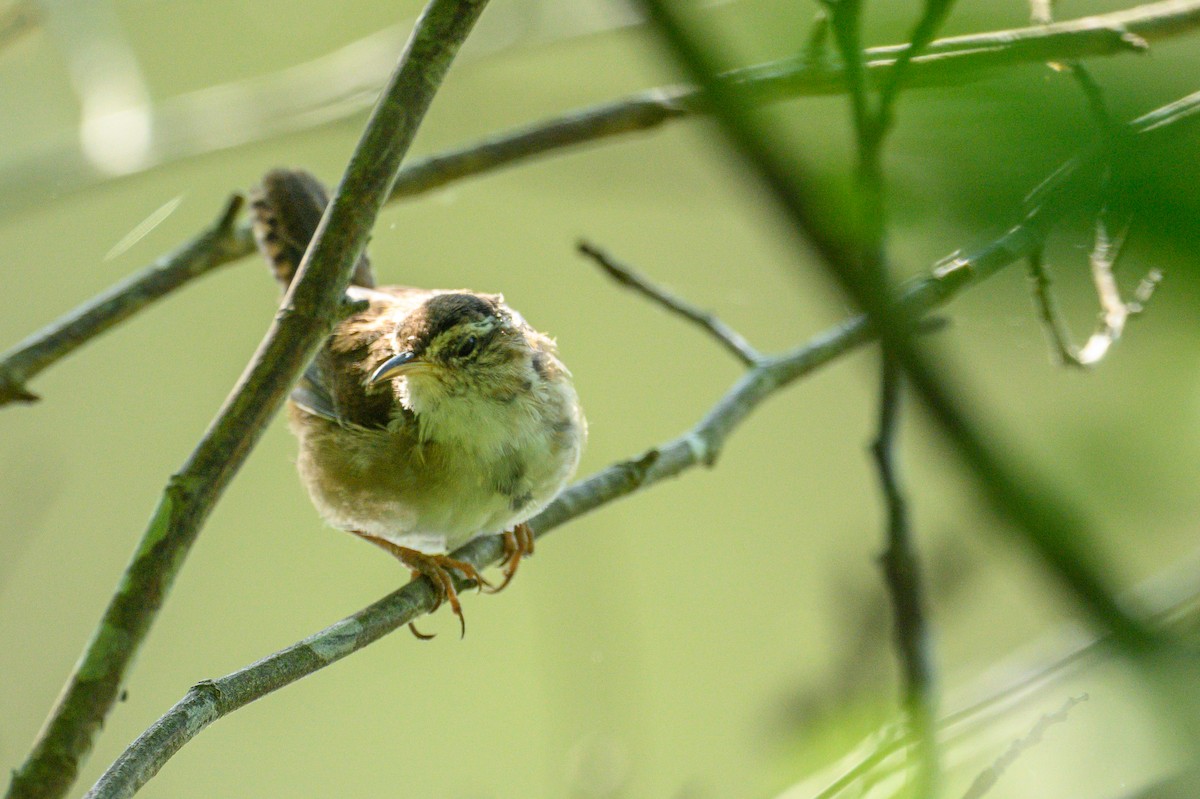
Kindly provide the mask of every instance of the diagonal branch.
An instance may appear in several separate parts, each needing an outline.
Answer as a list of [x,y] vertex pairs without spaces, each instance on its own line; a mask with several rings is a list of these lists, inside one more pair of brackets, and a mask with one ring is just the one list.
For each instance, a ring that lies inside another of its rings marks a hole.
[[352,269],[367,242],[372,225],[419,124],[458,49],[486,4],[485,0],[431,0],[367,126],[270,330],[218,415],[181,470],[170,478],[161,500],[106,611],[24,765],[14,773],[7,799],[56,799],[68,790],[116,698],[125,674],[209,513],[246,458],[289,390],[336,322]]
[[[198,684],[127,749],[87,795],[92,799],[132,796],[177,751],[213,721],[361,649],[434,608],[436,598],[427,581],[417,579],[370,606],[285,649],[228,676]],[[729,436],[763,401],[785,387],[873,339],[875,334],[864,315],[840,324],[791,352],[760,358],[690,431],[641,455],[613,465],[568,488],[529,524],[537,537],[595,509],[698,466],[714,464]],[[940,269],[910,285],[901,302],[914,319],[1018,259],[1038,241],[1034,218],[973,254],[959,257],[957,270]],[[502,536],[483,536],[456,551],[453,556],[481,569],[503,557]]]
[[221,265],[241,256],[247,247],[254,247],[249,228],[235,226],[244,201],[238,194],[229,201],[214,225],[175,251],[164,256],[146,270],[127,279],[18,344],[0,362],[0,406],[10,402],[33,402],[39,398],[24,387],[29,379],[53,363],[173,290]]
[[1071,341],[1071,335],[1053,292],[1053,284],[1044,260],[1044,251],[1040,249],[1030,254],[1027,260],[1029,280],[1039,319],[1053,347],[1059,362],[1064,365],[1078,365],[1077,349]]
[[[146,167],[256,141],[348,117],[366,110],[382,86],[369,76],[383,74],[395,49],[394,26],[313,60],[264,76],[209,87],[161,101],[150,108],[156,148]],[[1138,52],[1149,41],[1176,35],[1197,23],[1195,1],[1142,4],[1132,9],[1060,23],[1047,28],[1031,27],[944,39],[931,45],[932,55],[920,60],[906,77],[906,85],[939,85],[960,83],[983,71],[1019,63]],[[83,159],[77,143],[62,140],[31,157],[0,168],[0,217],[50,198],[49,191],[74,191],[103,177]],[[778,65],[778,69],[795,74],[795,93],[812,95],[842,92],[844,83],[835,65],[797,71],[795,61]],[[906,45],[870,49],[867,53],[871,74],[882,81]],[[297,94],[295,86],[302,85],[307,91]],[[215,119],[233,121],[214,126]],[[243,109],[256,110],[248,119]]]
[[[1200,27],[1200,0],[1169,0],[1124,11],[1042,26],[947,38],[929,43],[924,55],[913,58],[905,71],[906,86],[957,84],[983,71],[1029,62],[1119,54],[1139,49],[1130,41],[1145,42],[1181,35]],[[657,128],[669,121],[707,112],[702,92],[685,86],[653,89],[497,135],[480,142],[413,162],[400,171],[389,200],[400,200],[534,158],[614,136]],[[0,357],[0,405],[36,399],[24,384],[34,375],[124,318],[193,278],[254,252],[249,226],[237,227],[227,245],[207,251],[204,233],[139,274],[51,324]],[[749,92],[755,103],[770,103],[803,96],[841,93],[847,88],[842,69],[804,57],[731,71],[724,78]],[[865,73],[873,84],[884,81],[908,45],[870,48],[864,52]],[[146,302],[130,304],[122,317],[110,320],[103,307],[126,286]],[[155,273],[170,266],[181,278],[162,291],[144,292],[144,283],[156,283]],[[192,269],[178,260],[203,259],[204,269]]]
[[1165,654],[1165,641],[1117,600],[1091,540],[1091,527],[1084,515],[1047,483],[1033,485],[1027,476],[1035,471],[998,449],[908,334],[912,323],[903,306],[895,303],[888,288],[866,278],[856,267],[852,246],[838,220],[845,218],[845,209],[813,190],[818,184],[792,156],[785,160],[751,115],[747,100],[716,78],[715,58],[680,21],[675,10],[662,0],[639,0],[639,5],[653,21],[666,47],[692,79],[710,92],[714,113],[728,142],[773,197],[801,245],[812,248],[831,279],[866,312],[902,365],[910,383],[972,477],[984,500],[1017,538],[1039,555],[1047,568],[1065,585],[1094,622],[1112,631],[1119,648],[1146,667],[1150,657]]
[[671,312],[692,322],[707,332],[746,366],[753,366],[764,357],[740,334],[711,313],[698,308],[682,298],[674,296],[664,289],[654,285],[639,275],[630,267],[617,261],[604,251],[585,241],[580,241],[577,247],[578,251],[595,261],[607,275],[620,284],[641,294]]
[[1092,366],[1099,362],[1107,353],[1110,347],[1120,338],[1129,319],[1143,310],[1144,305],[1149,299],[1161,277],[1159,270],[1151,270],[1138,286],[1133,301],[1123,300],[1112,269],[1122,249],[1126,231],[1122,231],[1115,239],[1107,231],[1106,216],[1103,212],[1096,222],[1095,235],[1095,244],[1089,259],[1093,281],[1101,308],[1099,327],[1078,351],[1076,359],[1080,366]]

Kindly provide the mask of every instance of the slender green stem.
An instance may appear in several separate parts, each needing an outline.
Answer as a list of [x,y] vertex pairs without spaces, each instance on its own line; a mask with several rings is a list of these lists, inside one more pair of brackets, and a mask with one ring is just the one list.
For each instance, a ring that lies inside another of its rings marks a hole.
[[350,160],[347,170],[275,319],[256,354],[209,429],[180,471],[170,478],[159,505],[105,613],[25,764],[14,773],[7,799],[56,799],[66,793],[115,699],[126,674],[206,518],[283,401],[289,389],[335,324],[351,271],[364,248],[376,216],[387,197],[400,162],[456,52],[485,5],[485,0],[434,0],[428,5]]
[[[1148,42],[1186,33],[1200,26],[1200,0],[1173,0],[1051,25],[948,38],[929,43],[924,56],[908,56],[908,66],[901,69],[907,86],[957,84],[988,71],[1023,63],[1137,52]],[[497,135],[471,145],[413,162],[400,171],[389,200],[409,198],[469,178],[562,150],[624,134],[656,128],[670,121],[706,111],[702,93],[691,88],[671,87],[647,91]],[[254,252],[249,226],[239,226],[225,246],[211,247],[204,233],[125,282],[47,326],[0,357],[0,405],[37,399],[25,384],[40,371],[125,318],[194,278]],[[735,70],[723,77],[748,92],[758,104],[846,91],[846,77],[840,68],[806,57]],[[870,48],[864,52],[865,76],[873,85],[886,84],[909,45]],[[118,294],[123,313],[112,316],[113,300]],[[163,270],[182,276],[179,281],[163,281]],[[197,261],[205,263],[204,269],[192,269]]]
[[[938,692],[931,631],[926,610],[920,560],[913,537],[907,498],[901,480],[898,446],[901,412],[903,370],[887,339],[881,348],[878,431],[872,447],[886,510],[885,547],[880,560],[893,611],[896,648],[903,675],[902,698],[914,742],[912,795],[925,799],[937,794],[940,772],[937,733]],[[861,238],[857,268],[882,296],[890,295],[886,237],[886,208],[882,160],[884,140],[893,127],[895,106],[903,79],[915,59],[929,44],[953,4],[953,0],[929,0],[910,37],[910,42],[882,83],[873,110],[865,79],[866,70],[860,41],[861,0],[840,0],[830,4],[834,33],[847,76],[857,140],[858,230]]]
[[[225,677],[200,683],[125,750],[88,794],[93,799],[129,796],[156,773],[169,758],[215,720],[315,672],[379,639],[433,609],[437,600],[426,581],[418,580],[310,637]],[[530,523],[538,538],[580,516],[698,466],[713,466],[730,435],[765,401],[779,391],[875,339],[877,333],[864,315],[843,322],[791,351],[775,356],[758,356],[751,367],[694,427],[676,438],[635,457],[616,463],[567,489]],[[909,318],[916,319],[1025,256],[1041,243],[1041,234],[1068,205],[1064,204],[1039,208],[1002,237],[973,252],[956,256],[951,267],[944,264],[908,285],[899,299]],[[483,536],[452,554],[480,569],[498,560],[503,554],[502,536]],[[1061,172],[1057,180],[1069,180],[1069,172]]]
[[[435,598],[424,581],[416,581],[361,611],[292,646],[225,677],[200,684],[132,744],[92,790],[98,795],[126,796],[151,777],[177,751],[214,720],[349,655],[433,608]],[[802,346],[780,355],[760,357],[695,427],[675,439],[638,456],[617,463],[566,489],[550,506],[530,522],[538,538],[573,519],[695,467],[714,464],[729,436],[757,407],[780,390],[877,338],[876,330],[862,314],[832,328]],[[1081,156],[1072,168],[1058,169],[1046,182],[1044,190],[1062,201],[1036,205],[1022,221],[999,238],[969,253],[957,253],[905,287],[899,301],[904,317],[917,320],[965,290],[1042,247],[1046,231],[1074,205],[1067,189],[1079,164],[1088,160]],[[1132,126],[1170,127],[1188,119],[1200,108],[1200,93],[1140,118]],[[501,558],[503,547],[501,536],[482,536],[453,554],[481,569]]]
[[753,120],[746,99],[718,79],[712,58],[663,0],[638,0],[663,39],[691,79],[711,93],[714,115],[735,150],[744,158],[750,170],[761,179],[789,221],[791,231],[816,254],[832,278],[857,303],[863,307],[901,363],[910,382],[972,476],[989,505],[1021,542],[1033,549],[1097,624],[1110,629],[1118,645],[1127,653],[1138,655],[1161,648],[1161,638],[1116,600],[1084,516],[1051,486],[1031,480],[1035,468],[1002,453],[995,440],[966,410],[907,335],[912,320],[857,269],[853,242],[847,240],[840,220],[846,218],[845,210],[813,189],[820,184],[802,170],[794,156],[786,160]]

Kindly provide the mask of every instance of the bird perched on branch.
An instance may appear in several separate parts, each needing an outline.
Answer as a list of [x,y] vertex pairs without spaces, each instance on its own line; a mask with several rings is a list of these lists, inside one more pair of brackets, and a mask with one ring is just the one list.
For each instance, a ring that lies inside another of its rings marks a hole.
[[[390,552],[417,575],[426,575],[462,623],[462,611],[450,571],[456,570],[482,587],[490,586],[473,566],[445,555],[478,535],[503,532],[506,554],[500,591],[512,579],[521,558],[533,552],[533,536],[525,522],[549,503],[575,471],[586,436],[586,425],[570,374],[559,358],[553,341],[527,324],[499,295],[375,285],[365,254],[356,267],[347,298],[367,306],[340,322],[292,392],[289,404],[289,425],[299,440],[298,471],[315,505],[327,522],[372,542]],[[286,291],[329,200],[324,187],[314,176],[296,169],[269,172],[251,198],[255,238]]]

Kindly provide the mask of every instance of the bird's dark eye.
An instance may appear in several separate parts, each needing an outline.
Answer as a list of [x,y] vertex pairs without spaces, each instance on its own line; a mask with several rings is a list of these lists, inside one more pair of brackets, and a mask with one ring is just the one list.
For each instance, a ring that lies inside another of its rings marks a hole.
[[461,358],[468,358],[473,354],[477,346],[477,338],[473,335],[467,337],[459,346],[456,352],[456,357]]

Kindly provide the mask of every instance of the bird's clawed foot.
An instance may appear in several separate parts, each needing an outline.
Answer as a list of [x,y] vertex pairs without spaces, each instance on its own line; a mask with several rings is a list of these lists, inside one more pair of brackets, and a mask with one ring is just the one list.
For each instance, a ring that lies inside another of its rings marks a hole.
[[521,559],[534,553],[534,537],[532,529],[525,523],[520,523],[511,530],[503,532],[505,558],[503,568],[504,581],[497,587],[488,586],[488,593],[499,593],[510,583],[518,569]]
[[[351,532],[381,547],[393,555],[412,571],[414,579],[423,576],[429,579],[438,597],[434,610],[444,601],[449,603],[454,614],[460,621],[461,635],[465,636],[465,620],[451,570],[457,571],[467,579],[474,581],[480,590],[493,587],[472,564],[441,554],[429,554],[396,544],[386,539],[357,531]],[[427,640],[435,636],[423,634],[410,623],[409,628],[418,639]]]
[[[393,554],[413,571],[414,577],[423,576],[429,579],[439,596],[438,602],[434,607],[434,611],[444,601],[449,603],[454,614],[460,620],[460,637],[465,636],[465,620],[453,577],[449,570],[458,571],[466,578],[475,582],[478,589],[491,588],[492,584],[486,580],[472,564],[441,554],[431,555],[407,548],[397,546]],[[426,640],[434,636],[422,634],[410,623],[410,629],[419,639]]]

